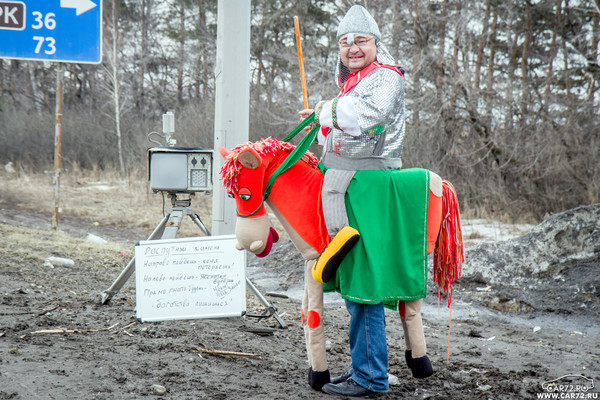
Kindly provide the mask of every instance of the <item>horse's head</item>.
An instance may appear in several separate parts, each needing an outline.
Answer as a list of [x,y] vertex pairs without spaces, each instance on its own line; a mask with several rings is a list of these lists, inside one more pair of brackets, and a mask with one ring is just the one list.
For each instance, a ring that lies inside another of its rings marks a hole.
[[238,240],[238,249],[246,249],[260,257],[268,255],[271,250],[273,243],[278,241],[279,237],[267,216],[264,204],[265,175],[267,168],[267,158],[249,144],[238,146],[230,152],[223,148],[219,148],[220,154],[226,159],[221,171],[221,175],[229,196],[235,199],[237,216],[235,233]]
[[[239,249],[246,249],[261,257],[266,256],[270,251],[273,243],[278,241],[278,235],[268,219],[264,204],[271,189],[274,188],[269,201],[273,201],[278,193],[279,205],[285,208],[284,204],[295,203],[295,194],[285,197],[289,190],[275,189],[274,180],[284,171],[289,186],[289,180],[298,177],[298,181],[293,181],[294,186],[307,176],[304,172],[294,173],[290,166],[300,166],[300,172],[306,168],[311,168],[318,172],[318,160],[311,152],[307,151],[301,156],[302,163],[288,162],[288,157],[296,147],[290,143],[271,138],[267,138],[254,143],[241,144],[230,151],[219,147],[219,152],[226,159],[220,172],[223,183],[230,197],[235,198],[237,215],[236,228]],[[281,207],[278,212],[283,212]]]

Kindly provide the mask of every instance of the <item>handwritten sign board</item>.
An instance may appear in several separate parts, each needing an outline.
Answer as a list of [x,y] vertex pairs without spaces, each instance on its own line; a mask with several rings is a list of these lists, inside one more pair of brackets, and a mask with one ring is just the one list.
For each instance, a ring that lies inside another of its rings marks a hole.
[[136,295],[136,310],[137,318],[142,321],[158,321],[183,319],[210,318],[240,316],[246,309],[245,275],[246,257],[245,253],[235,249],[235,235],[141,241],[135,247]]

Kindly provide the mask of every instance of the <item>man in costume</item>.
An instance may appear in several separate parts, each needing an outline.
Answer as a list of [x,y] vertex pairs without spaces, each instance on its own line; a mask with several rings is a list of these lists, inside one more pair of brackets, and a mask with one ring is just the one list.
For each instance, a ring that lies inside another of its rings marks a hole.
[[[328,231],[333,240],[319,257],[312,272],[316,281],[327,282],[333,279],[342,260],[359,240],[360,234],[355,228],[350,228],[345,203],[345,193],[357,171],[400,169],[405,126],[403,69],[396,65],[393,58],[381,42],[381,35],[376,22],[364,7],[356,5],[351,7],[338,26],[337,35],[340,50],[335,76],[336,82],[341,89],[340,95],[334,99],[319,102],[315,108],[315,123],[321,126],[318,141],[325,147],[321,161],[326,168],[322,191],[323,211]],[[388,361],[385,328],[384,301],[379,303],[352,301],[344,297],[350,316],[349,336],[352,366],[348,372],[326,384],[322,390],[327,393],[346,396],[363,396],[378,392],[388,392]],[[406,360],[415,377],[424,378],[434,373],[430,362],[425,353],[424,337],[417,346],[407,347]],[[414,336],[423,337],[419,313],[423,295],[416,300],[415,309],[410,308],[414,301],[400,302],[400,306],[403,323],[407,322],[421,331]],[[305,118],[314,110],[304,110],[299,114]]]

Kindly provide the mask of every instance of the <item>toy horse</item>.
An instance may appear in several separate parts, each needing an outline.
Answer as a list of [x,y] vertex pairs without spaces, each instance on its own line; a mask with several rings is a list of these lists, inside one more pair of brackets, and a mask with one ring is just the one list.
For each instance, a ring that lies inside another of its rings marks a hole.
[[[319,256],[331,241],[324,219],[321,201],[321,192],[324,176],[316,157],[308,151],[282,174],[280,168],[296,146],[270,138],[253,143],[242,144],[231,151],[219,147],[219,151],[226,160],[221,170],[222,181],[230,197],[235,198],[237,217],[235,234],[238,240],[237,248],[248,250],[260,257],[266,257],[279,237],[269,220],[264,206],[265,202],[280,222],[294,244],[305,259],[305,289],[301,312],[309,363],[309,383],[312,388],[318,390],[331,380],[326,360],[324,329],[322,323],[324,285],[314,279],[311,270]],[[410,170],[395,170],[393,179],[402,181],[405,173],[416,173],[425,177],[425,190],[422,196],[425,216],[416,230],[423,235],[423,250],[416,268],[418,279],[408,296],[395,298],[385,306],[397,308],[401,316],[407,349],[405,354],[407,363],[416,378],[425,378],[433,373],[426,351],[420,311],[422,300],[426,293],[427,255],[434,250],[434,280],[446,293],[450,307],[452,282],[460,276],[463,257],[458,206],[455,192],[451,184],[430,171],[414,169]],[[361,279],[361,264],[352,265],[354,248],[346,258],[339,271],[353,269]],[[325,291],[339,290],[340,278],[325,285]],[[413,228],[409,225],[403,229],[410,232]],[[376,171],[380,174],[389,174],[389,171]],[[379,249],[363,250],[378,253]],[[390,219],[387,213],[384,219]]]

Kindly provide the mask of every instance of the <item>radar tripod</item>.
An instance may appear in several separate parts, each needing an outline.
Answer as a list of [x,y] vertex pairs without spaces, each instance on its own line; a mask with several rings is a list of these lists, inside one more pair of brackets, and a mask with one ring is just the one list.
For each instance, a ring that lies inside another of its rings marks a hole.
[[[190,208],[192,195],[184,199],[177,199],[178,193],[169,193],[168,195],[171,199],[172,207],[168,209],[166,215],[150,235],[147,240],[165,239],[175,239],[185,215],[189,216],[193,221],[202,231],[207,236],[211,236],[211,234],[202,222],[198,215],[193,212]],[[101,304],[107,304],[121,289],[134,272],[135,266],[135,258],[134,256],[110,287],[101,293]],[[258,315],[254,315],[246,314],[246,316],[260,318],[258,319],[267,318],[273,316],[282,328],[287,328],[286,324],[277,312],[277,308],[266,299],[246,276],[246,284],[266,308],[265,313]]]

